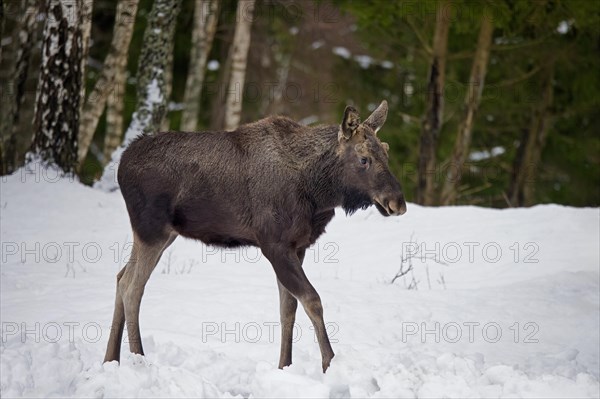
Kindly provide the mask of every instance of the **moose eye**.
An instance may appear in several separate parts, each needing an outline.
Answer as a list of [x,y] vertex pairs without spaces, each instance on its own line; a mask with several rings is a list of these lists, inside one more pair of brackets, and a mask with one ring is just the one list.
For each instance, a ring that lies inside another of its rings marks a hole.
[[366,165],[368,163],[368,159],[366,157],[362,157],[360,160],[360,162],[362,165]]

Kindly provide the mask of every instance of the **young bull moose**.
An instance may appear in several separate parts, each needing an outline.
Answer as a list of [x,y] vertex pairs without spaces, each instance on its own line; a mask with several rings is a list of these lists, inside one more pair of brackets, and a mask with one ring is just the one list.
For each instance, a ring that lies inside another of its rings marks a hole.
[[302,265],[306,249],[316,241],[334,215],[334,208],[341,206],[348,215],[374,204],[382,216],[401,215],[407,210],[400,184],[388,169],[388,145],[377,138],[376,134],[386,120],[388,103],[384,101],[362,124],[355,108],[347,106],[341,125],[306,127],[284,117],[272,117],[242,126],[233,132],[165,133],[141,137],[132,142],[124,153],[118,171],[118,179],[132,225],[134,240],[130,262],[118,273],[114,316],[105,361],[119,360],[122,335],[126,321],[131,353],[143,354],[139,325],[140,304],[146,283],[162,254],[178,235],[200,240],[207,244],[228,247],[251,245],[259,248],[272,265],[278,281],[282,335],[279,368],[292,363],[292,331],[299,300],[315,328],[322,357],[323,373],[328,368],[334,355],[326,331],[320,297],[303,272]]

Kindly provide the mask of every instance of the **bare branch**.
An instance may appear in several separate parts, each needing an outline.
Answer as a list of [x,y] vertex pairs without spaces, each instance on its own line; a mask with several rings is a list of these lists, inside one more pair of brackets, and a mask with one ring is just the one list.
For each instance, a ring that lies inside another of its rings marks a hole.
[[402,117],[405,121],[405,122],[410,123],[420,124],[421,122],[421,118],[402,112],[396,111],[396,113]]
[[505,80],[495,83],[490,83],[489,86],[496,87],[504,87],[516,84],[528,79],[534,75],[541,70],[541,66],[537,66],[530,71],[522,75],[515,78]]
[[411,29],[414,33],[423,48],[428,55],[431,56],[433,55],[433,51],[425,39],[422,33],[414,24],[410,18],[406,18],[407,24]]

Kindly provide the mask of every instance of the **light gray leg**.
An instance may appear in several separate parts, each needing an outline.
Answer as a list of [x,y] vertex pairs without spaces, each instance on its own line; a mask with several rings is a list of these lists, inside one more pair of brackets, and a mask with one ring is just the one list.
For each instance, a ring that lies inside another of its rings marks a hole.
[[[123,302],[121,293],[119,291],[119,283],[127,267],[126,265],[117,275],[117,286],[115,300],[115,304],[112,323],[106,352],[104,362],[116,361],[120,361],[120,352],[125,319]],[[134,257],[134,252],[133,250],[130,259]]]
[[134,242],[135,252],[137,256],[132,263],[127,266],[123,275],[119,283],[119,289],[122,298],[125,318],[127,325],[128,338],[131,352],[137,354],[144,355],[142,344],[139,323],[139,316],[141,300],[144,292],[145,285],[165,249],[174,241],[177,236],[176,234],[171,234],[165,238],[165,240],[152,245],[149,245],[138,240]]

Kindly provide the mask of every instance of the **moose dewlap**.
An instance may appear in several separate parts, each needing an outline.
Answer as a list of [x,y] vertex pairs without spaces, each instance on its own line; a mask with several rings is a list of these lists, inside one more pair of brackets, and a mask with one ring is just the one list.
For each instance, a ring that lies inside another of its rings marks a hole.
[[279,368],[292,363],[292,331],[299,300],[315,328],[322,357],[323,372],[327,369],[334,355],[326,332],[320,297],[303,272],[302,266],[305,250],[317,240],[334,215],[334,208],[341,206],[348,214],[374,205],[383,216],[402,215],[407,210],[400,184],[388,169],[388,145],[380,141],[376,135],[387,117],[388,104],[385,100],[362,124],[355,108],[346,107],[341,125],[306,127],[284,117],[272,117],[242,126],[231,132],[173,132],[142,136],[132,142],[123,154],[118,171],[118,181],[125,200],[133,231],[134,241],[130,262],[118,273],[114,315],[105,361],[119,360],[122,334],[126,322],[131,353],[143,354],[139,323],[140,304],[146,282],[164,251],[178,235],[199,240],[207,244],[229,247],[248,245],[257,246],[271,263],[278,280],[282,337]]

